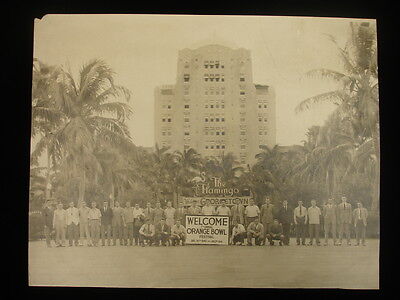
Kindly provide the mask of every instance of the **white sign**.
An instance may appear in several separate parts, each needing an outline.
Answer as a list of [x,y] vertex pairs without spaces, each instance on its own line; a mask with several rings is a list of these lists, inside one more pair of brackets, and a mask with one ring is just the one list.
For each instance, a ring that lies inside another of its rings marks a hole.
[[210,216],[190,215],[186,215],[186,244],[195,244],[218,245],[228,245],[229,235],[229,216]]

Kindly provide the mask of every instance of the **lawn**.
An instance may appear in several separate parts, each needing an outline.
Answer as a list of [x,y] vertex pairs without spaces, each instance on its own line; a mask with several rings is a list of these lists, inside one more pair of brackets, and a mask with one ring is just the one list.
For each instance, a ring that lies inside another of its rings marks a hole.
[[56,286],[86,286],[125,287],[277,287],[281,288],[292,287],[307,287],[353,288],[374,289],[379,288],[379,240],[367,240],[367,246],[295,246],[293,242],[291,246],[198,246],[192,245],[172,247],[128,247],[124,246],[106,247],[81,247],[47,248],[44,241],[29,242],[29,284],[35,286],[47,285]]

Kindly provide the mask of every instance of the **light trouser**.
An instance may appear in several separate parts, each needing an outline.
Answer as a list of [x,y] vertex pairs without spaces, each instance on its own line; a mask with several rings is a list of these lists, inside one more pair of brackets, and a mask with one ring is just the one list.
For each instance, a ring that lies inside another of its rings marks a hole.
[[175,245],[180,243],[180,241],[182,241],[182,245],[183,243],[184,245],[186,238],[185,234],[181,233],[179,234],[175,234],[171,236],[172,246],[176,246]]
[[365,244],[366,226],[361,222],[358,222],[355,227],[356,241],[357,244],[359,244],[361,238],[362,244]]
[[141,221],[139,219],[135,218],[134,220],[133,227],[133,237],[135,240],[135,245],[138,245],[140,241],[140,235],[139,231],[142,225]]
[[324,227],[325,243],[329,242],[328,241],[329,235],[330,232],[332,235],[332,237],[335,244],[336,242],[336,224],[337,223],[329,221],[331,222],[326,222],[324,223]]
[[75,246],[77,246],[79,242],[79,225],[74,223],[70,223],[72,224],[67,225],[67,234],[69,242],[69,245],[72,246],[74,242]]
[[79,224],[80,234],[81,244],[83,244],[83,239],[86,239],[88,244],[92,241],[90,241],[90,236],[89,221],[85,221],[87,222],[80,222]]
[[61,224],[56,224],[55,228],[56,236],[56,245],[64,245],[65,243],[65,225]]
[[309,229],[310,241],[310,245],[311,243],[312,245],[314,237],[316,239],[316,243],[318,244],[320,243],[319,236],[320,228],[320,224],[309,224]]
[[344,232],[348,243],[350,243],[350,225],[351,224],[342,222],[338,224],[339,238],[340,243],[342,242],[343,234]]
[[100,229],[101,233],[102,245],[105,245],[105,241],[107,237],[107,245],[110,245],[112,238],[112,228],[111,224],[101,224],[101,228]]
[[89,221],[90,229],[90,234],[92,242],[94,246],[97,246],[99,241],[100,235],[100,220],[98,219],[93,219]]
[[119,239],[120,246],[121,245],[123,245],[123,228],[122,224],[120,225],[114,225],[113,228],[113,242],[115,246],[116,244],[116,240]]
[[45,225],[44,228],[44,232],[46,240],[46,245],[50,247],[51,245],[51,234],[52,228],[49,227]]
[[124,244],[127,245],[129,243],[131,246],[133,243],[133,222],[128,222],[130,223],[126,223],[126,225],[123,229],[124,233]]
[[306,224],[303,222],[299,222],[298,220],[298,223],[296,225],[296,240],[297,244],[300,244],[300,240],[303,245],[306,243],[305,242]]

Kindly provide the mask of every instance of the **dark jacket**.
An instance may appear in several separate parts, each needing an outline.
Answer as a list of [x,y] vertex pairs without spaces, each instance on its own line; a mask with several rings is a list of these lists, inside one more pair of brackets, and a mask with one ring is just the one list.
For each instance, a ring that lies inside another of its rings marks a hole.
[[286,211],[283,206],[282,206],[279,211],[278,216],[279,222],[283,224],[289,224],[293,223],[293,209],[288,206],[287,207]]
[[101,218],[101,224],[104,225],[111,225],[112,223],[113,212],[111,208],[109,206],[105,211],[104,207],[101,207],[100,209],[102,217]]
[[[156,234],[160,234],[162,232],[161,227],[162,227],[161,223],[158,223],[155,227],[155,232]],[[164,224],[164,231],[168,232],[168,234],[171,234],[171,228],[166,224]]]
[[49,228],[53,228],[53,210],[47,207],[45,207],[42,211],[43,221],[44,219],[44,225],[48,227]]
[[274,224],[272,225],[271,225],[269,229],[270,231],[270,233],[275,234],[282,234],[283,232],[282,225],[280,224],[276,225]]

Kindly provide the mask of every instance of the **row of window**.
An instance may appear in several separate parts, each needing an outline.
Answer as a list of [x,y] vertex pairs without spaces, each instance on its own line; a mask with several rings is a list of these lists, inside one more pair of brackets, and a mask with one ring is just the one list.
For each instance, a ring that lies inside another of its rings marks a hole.
[[224,109],[225,107],[225,105],[224,104],[218,105],[220,104],[214,104],[216,105],[212,104],[208,105],[209,104],[205,104],[205,108],[220,108]]
[[205,122],[215,122],[213,121],[218,122],[225,122],[225,118],[223,118],[225,117],[219,118],[218,117],[214,119],[215,118],[211,118],[205,117]]
[[204,74],[204,81],[207,82],[209,81],[212,82],[215,80],[217,82],[222,81],[220,82],[224,82],[225,80],[224,74]]
[[225,135],[225,131],[215,131],[217,132],[212,131],[208,132],[209,131],[205,131],[205,135],[215,135],[213,134],[218,135]]
[[222,63],[221,65],[219,61],[204,61],[204,68],[209,68],[211,69],[215,67],[217,69],[221,67],[222,68],[224,68],[224,66]]
[[225,149],[225,145],[205,145],[205,149]]

